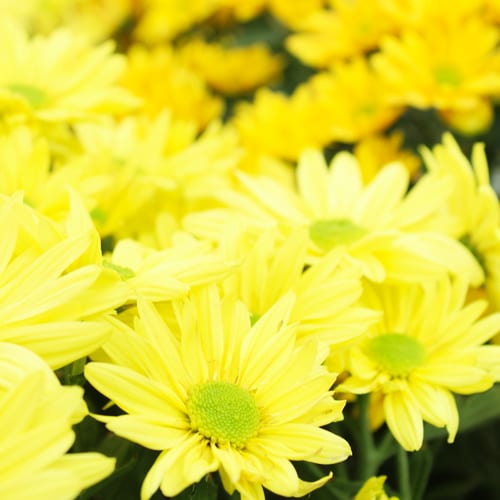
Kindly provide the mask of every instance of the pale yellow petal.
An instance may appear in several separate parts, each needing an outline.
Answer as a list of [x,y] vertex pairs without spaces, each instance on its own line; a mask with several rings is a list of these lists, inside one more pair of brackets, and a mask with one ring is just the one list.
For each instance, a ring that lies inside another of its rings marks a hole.
[[314,150],[306,150],[301,155],[296,171],[298,187],[299,192],[305,201],[309,210],[309,215],[313,218],[317,219],[324,218],[328,211],[328,195],[327,191],[328,179],[328,172],[325,160],[321,152]]

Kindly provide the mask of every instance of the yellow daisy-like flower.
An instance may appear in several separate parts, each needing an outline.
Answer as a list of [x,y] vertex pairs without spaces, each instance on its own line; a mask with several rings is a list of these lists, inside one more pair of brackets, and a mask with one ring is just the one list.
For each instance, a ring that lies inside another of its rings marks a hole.
[[500,313],[481,317],[486,307],[486,301],[477,301],[464,306],[468,283],[443,279],[422,287],[415,285],[368,285],[365,290],[365,304],[383,312],[383,318],[357,346],[351,349],[348,364],[351,376],[339,386],[339,390],[360,394],[381,390],[384,395],[383,406],[386,423],[397,441],[407,450],[419,450],[423,441],[423,420],[435,426],[448,428],[448,442],[453,442],[458,428],[459,418],[453,394],[471,394],[488,390],[499,377],[500,353],[497,346],[483,345],[500,330]]
[[342,418],[343,401],[334,401],[330,388],[336,376],[323,368],[315,343],[296,346],[294,327],[287,324],[294,299],[292,293],[286,296],[251,327],[249,311],[240,303],[228,298],[221,301],[215,286],[192,293],[190,300],[177,305],[177,332],[172,332],[154,308],[147,302],[139,302],[139,318],[136,322],[136,332],[121,330],[103,348],[114,364],[92,362],[85,367],[85,374],[90,383],[128,413],[117,417],[100,416],[110,430],[125,438],[161,452],[144,481],[141,493],[142,500],[149,499],[159,487],[165,496],[175,496],[210,472],[219,471],[224,488],[231,494],[236,489],[244,500],[263,499],[263,487],[284,496],[302,496],[326,483],[332,474],[313,482],[306,482],[299,478],[290,460],[301,460],[330,465],[350,456],[350,447],[343,438],[318,427]]
[[273,15],[275,17],[292,29],[300,29],[301,25],[314,13],[324,7],[328,0],[296,0],[292,2],[285,0],[267,0],[268,8]]
[[454,21],[435,23],[427,23],[418,31],[409,30],[404,32],[400,38],[388,37],[381,45],[381,51],[373,56],[372,60],[375,68],[393,95],[393,101],[400,104],[406,104],[419,108],[433,107],[440,110],[457,110],[466,111],[474,108],[481,99],[500,94],[500,53],[498,49],[499,29],[478,17],[473,17]]
[[412,178],[416,177],[421,164],[419,157],[408,150],[402,149],[403,139],[403,135],[400,131],[396,131],[387,136],[377,134],[369,136],[356,143],[353,150],[354,155],[359,163],[362,174],[363,180],[366,183],[375,177],[378,171],[385,165],[392,162],[399,162],[404,165]]
[[380,41],[383,36],[394,31],[394,26],[389,17],[384,15],[379,2],[370,0],[329,0],[330,9],[319,10],[310,14],[299,26],[301,31],[290,36],[286,42],[287,48],[296,56],[307,64],[316,67],[327,68],[339,60],[362,55],[362,54],[378,47]]
[[328,167],[321,153],[309,149],[302,156],[297,169],[297,189],[290,188],[264,176],[254,177],[238,172],[239,190],[227,190],[216,193],[217,198],[228,207],[190,215],[184,219],[185,229],[219,242],[221,228],[231,217],[257,232],[266,227],[276,227],[285,234],[298,227],[306,228],[309,234],[309,260],[314,261],[335,248],[341,249],[349,260],[362,268],[363,274],[371,280],[418,281],[448,272],[462,275],[477,285],[484,280],[483,271],[471,254],[458,242],[442,233],[444,229],[455,228],[454,222],[444,210],[446,201],[443,195],[449,188],[445,179],[429,175],[422,178],[408,194],[409,176],[404,166],[397,163],[386,165],[367,186],[363,184],[361,171],[354,157],[346,152],[337,154]]
[[61,386],[51,369],[38,357],[27,349],[9,343],[0,343],[0,362],[2,369],[0,380],[0,498],[7,499],[49,498],[55,500],[70,500],[77,497],[81,491],[109,475],[114,469],[115,459],[96,453],[83,453],[65,454],[76,439],[71,427],[87,414],[82,388],[75,386]]
[[209,122],[219,117],[223,111],[223,101],[210,93],[203,78],[187,67],[170,45],[159,45],[150,50],[138,45],[133,45],[128,52],[129,65],[121,81],[124,87],[143,99],[144,103],[142,111],[152,118],[165,108],[170,110],[174,118],[196,123],[199,130],[205,128]]
[[422,155],[429,170],[448,179],[452,187],[447,198],[447,203],[450,211],[457,217],[459,224],[453,236],[457,237],[470,251],[484,269],[486,293],[493,309],[500,310],[500,209],[497,196],[490,184],[487,160],[485,154],[483,145],[478,143],[474,145],[472,155],[472,163],[467,159],[456,142],[450,134],[444,134],[443,143],[434,147],[432,151],[426,148],[422,148]]
[[95,230],[88,231],[83,207],[73,204],[72,214],[68,219],[65,234],[54,224],[23,203],[19,195],[10,198],[0,197],[0,232],[2,243],[0,255],[0,340],[25,346],[37,353],[54,369],[61,367],[90,353],[101,345],[109,334],[109,327],[101,321],[102,316],[123,304],[127,297],[127,288],[111,271],[103,270],[98,260],[99,256],[99,240]]
[[393,496],[389,497],[384,490],[384,484],[387,476],[381,476],[375,477],[375,476],[368,479],[363,486],[358,492],[354,498],[354,500],[398,500],[398,497]]
[[232,95],[247,93],[258,87],[276,80],[280,75],[284,65],[283,58],[272,54],[265,44],[258,44],[242,47],[225,48],[222,44],[208,43],[198,38],[185,43],[180,50],[180,58],[213,89],[223,94]]
[[227,257],[242,260],[241,266],[221,284],[226,294],[237,296],[251,312],[252,321],[255,321],[264,314],[285,295],[291,291],[295,292],[297,299],[290,312],[290,321],[297,325],[297,338],[300,343],[313,339],[333,348],[338,352],[340,348],[350,344],[367,330],[368,325],[378,318],[378,313],[359,306],[357,302],[361,295],[362,289],[359,270],[342,262],[342,252],[333,252],[303,272],[307,258],[308,237],[305,230],[293,231],[283,242],[277,231],[265,231],[251,244],[246,243],[247,235],[227,229],[227,235],[221,246],[225,248]]
[[10,19],[3,18],[0,23],[1,38],[0,43],[0,50],[2,57],[0,64],[0,112],[6,122],[13,123],[58,124],[93,119],[107,113],[120,113],[137,108],[141,101],[124,89],[118,86],[117,81],[125,66],[126,61],[123,55],[113,54],[114,44],[109,41],[97,47],[91,46],[84,38],[80,38],[65,30],[58,30],[45,37],[41,36],[28,37],[27,33]]
[[390,103],[388,93],[383,80],[373,70],[369,62],[364,58],[356,58],[346,63],[337,63],[330,72],[323,72],[316,75],[309,80],[306,85],[314,97],[312,101],[315,117],[316,127],[321,126],[328,136],[330,142],[336,141],[352,143],[378,132],[384,130],[398,118],[403,111],[403,107]]

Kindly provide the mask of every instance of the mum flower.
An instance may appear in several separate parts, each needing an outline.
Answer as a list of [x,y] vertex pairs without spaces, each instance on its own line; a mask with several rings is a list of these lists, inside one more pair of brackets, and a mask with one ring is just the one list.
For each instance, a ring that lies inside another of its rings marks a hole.
[[128,414],[115,417],[97,416],[116,434],[147,447],[161,452],[144,480],[140,498],[148,500],[159,487],[165,496],[175,496],[210,472],[219,471],[224,487],[230,494],[237,490],[243,499],[263,499],[263,487],[284,496],[301,496],[323,485],[332,474],[313,482],[301,481],[289,460],[298,460],[329,464],[345,460],[350,454],[350,447],[344,439],[319,427],[342,417],[343,402],[334,400],[330,388],[336,376],[323,368],[315,342],[298,347],[295,341],[295,328],[287,323],[295,296],[289,294],[264,315],[251,328],[249,311],[240,303],[228,298],[221,301],[215,286],[195,291],[188,301],[176,304],[176,331],[171,331],[156,310],[147,302],[139,301],[135,332],[122,326],[103,348],[113,363],[89,363],[85,369],[86,379]]
[[387,164],[367,185],[363,184],[359,165],[351,154],[344,152],[337,154],[328,167],[320,152],[308,149],[301,157],[296,173],[297,189],[282,185],[266,176],[253,176],[238,172],[239,190],[222,190],[214,194],[227,208],[215,209],[187,216],[184,221],[186,229],[218,241],[222,225],[231,217],[250,228],[254,228],[256,233],[267,227],[274,227],[286,234],[298,227],[307,229],[309,236],[309,262],[317,260],[335,248],[341,249],[349,260],[362,268],[363,274],[371,280],[380,281],[386,278],[396,281],[420,281],[426,277],[435,277],[446,272],[464,275],[473,283],[480,284],[484,279],[482,269],[472,256],[460,243],[441,233],[448,226],[454,227],[454,221],[446,214],[444,193],[449,189],[445,179],[425,175],[408,193],[409,175],[404,166],[398,163]]
[[423,441],[423,420],[437,427],[446,427],[448,434],[448,442],[453,442],[458,429],[459,418],[453,394],[471,394],[486,391],[498,379],[500,360],[499,346],[485,345],[500,329],[500,313],[481,317],[487,305],[486,301],[481,300],[464,305],[467,289],[467,283],[443,279],[423,286],[413,285],[366,285],[364,303],[383,312],[382,320],[373,326],[357,347],[351,348],[348,364],[350,376],[337,390],[360,394],[382,391],[383,397],[383,409],[387,425],[398,442],[407,450],[419,450]]
[[375,477],[375,476],[368,479],[363,486],[358,492],[354,498],[354,500],[398,500],[398,498],[394,496],[388,497],[384,490],[384,484],[387,476],[381,476]]
[[457,237],[472,254],[484,270],[485,278],[484,288],[493,309],[500,310],[500,209],[497,195],[490,184],[487,159],[482,144],[476,143],[473,148],[471,162],[467,159],[456,142],[451,135],[447,134],[443,137],[443,143],[435,146],[432,150],[422,147],[422,155],[429,170],[438,175],[445,176],[453,187],[448,196],[447,201],[449,209],[459,222],[458,230],[453,236]]
[[82,453],[66,454],[76,438],[71,426],[79,421],[88,413],[83,397],[83,389],[76,386],[61,386],[51,369],[35,354],[19,346],[0,342],[0,363],[2,370],[0,377],[0,498],[7,499],[49,498],[55,500],[70,500],[76,497],[82,490],[108,476],[114,469],[115,459],[96,453]]
[[96,47],[91,46],[84,38],[78,37],[66,30],[57,30],[47,36],[35,36],[30,38],[20,26],[7,17],[0,21],[1,38],[0,43],[0,51],[2,58],[0,65],[0,112],[7,123],[51,124],[72,123],[84,120],[94,119],[106,113],[124,112],[138,107],[140,101],[126,90],[118,86],[117,81],[126,64],[124,56],[113,53],[114,46],[112,42],[106,42]]

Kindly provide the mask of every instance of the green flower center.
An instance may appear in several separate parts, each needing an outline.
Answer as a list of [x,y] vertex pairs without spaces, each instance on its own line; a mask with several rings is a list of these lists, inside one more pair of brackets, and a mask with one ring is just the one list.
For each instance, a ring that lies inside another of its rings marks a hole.
[[359,239],[367,233],[367,230],[348,219],[324,219],[313,222],[309,228],[309,235],[312,241],[320,248],[327,251],[338,245],[347,245],[352,243]]
[[48,95],[41,89],[37,87],[29,85],[22,84],[18,84],[14,83],[6,86],[9,90],[19,95],[25,99],[35,109],[39,108],[48,101]]
[[403,334],[393,333],[387,333],[371,339],[368,345],[367,352],[370,357],[384,370],[393,376],[405,376],[421,365],[425,360],[425,349],[422,344],[412,337]]
[[192,428],[200,433],[213,442],[223,444],[229,443],[235,447],[243,448],[248,439],[256,435],[259,426],[260,416],[255,400],[248,391],[232,383],[217,381],[213,381],[197,385],[190,395],[187,406]]
[[443,85],[456,86],[460,85],[462,79],[457,69],[451,66],[444,65],[442,66],[438,66],[434,68],[434,76],[437,83]]

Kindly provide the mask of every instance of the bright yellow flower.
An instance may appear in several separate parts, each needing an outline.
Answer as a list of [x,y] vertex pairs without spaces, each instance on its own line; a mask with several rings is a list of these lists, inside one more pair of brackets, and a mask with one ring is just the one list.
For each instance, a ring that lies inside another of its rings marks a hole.
[[238,21],[243,22],[250,20],[261,14],[269,0],[247,0],[243,1],[239,0],[219,0],[220,8],[217,13],[218,15],[222,14],[227,16],[229,15],[232,19],[236,18]]
[[310,88],[310,92],[313,96],[311,107],[314,111],[315,127],[323,129],[330,142],[336,141],[352,143],[386,129],[396,120],[403,111],[402,107],[389,102],[389,96],[383,80],[374,72],[369,62],[363,58],[356,58],[346,63],[337,63],[330,72],[321,72],[311,78],[305,85]]
[[383,318],[357,346],[351,349],[348,365],[351,376],[339,386],[339,390],[359,394],[380,391],[384,393],[383,407],[387,425],[398,442],[407,450],[419,450],[423,441],[423,420],[437,427],[446,427],[449,435],[448,442],[453,442],[458,428],[459,417],[452,393],[471,394],[488,390],[500,373],[500,351],[497,346],[483,345],[500,330],[500,313],[480,318],[487,305],[485,301],[477,301],[464,306],[468,284],[460,280],[453,282],[446,278],[434,283],[428,283],[422,287],[418,285],[368,285],[365,289],[365,304],[383,312]]
[[302,61],[311,66],[326,68],[339,60],[357,56],[377,48],[383,36],[394,31],[394,26],[389,17],[384,15],[378,1],[370,0],[328,0],[332,8],[315,11],[300,24],[301,32],[291,35],[286,42],[287,48]]
[[309,260],[314,261],[335,248],[340,248],[352,262],[362,267],[363,274],[371,280],[419,281],[448,272],[462,275],[478,286],[484,279],[482,269],[469,252],[459,243],[441,232],[454,229],[454,222],[445,211],[446,200],[443,195],[449,188],[445,179],[429,175],[423,177],[408,194],[409,176],[404,166],[397,163],[385,165],[367,186],[363,184],[359,165],[351,154],[344,152],[335,155],[329,167],[319,151],[307,150],[302,156],[297,169],[297,189],[291,188],[264,176],[252,176],[241,173],[236,174],[240,182],[237,190],[222,190],[214,195],[227,207],[189,215],[184,220],[185,229],[219,242],[221,229],[231,218],[257,232],[267,227],[276,227],[285,234],[300,226],[309,232]]
[[39,355],[54,369],[65,365],[92,352],[100,346],[109,334],[109,327],[100,320],[103,315],[122,305],[127,296],[127,289],[112,272],[103,270],[99,262],[99,238],[93,227],[89,228],[89,222],[82,206],[73,202],[64,233],[55,224],[24,204],[19,196],[0,198],[0,233],[3,244],[0,254],[0,340],[17,344],[27,347]]
[[243,233],[227,229],[225,238],[221,245],[225,250],[225,254],[229,258],[242,260],[240,267],[223,281],[222,286],[226,294],[238,297],[250,311],[254,321],[265,313],[286,294],[292,291],[296,294],[297,299],[290,313],[290,320],[297,325],[297,338],[299,342],[318,341],[338,349],[351,343],[366,331],[368,325],[378,317],[376,312],[359,307],[357,303],[362,291],[360,272],[352,266],[343,265],[341,252],[334,252],[303,271],[307,257],[308,236],[305,230],[293,231],[283,242],[276,231],[265,231],[250,245],[245,240],[249,238]]
[[267,0],[269,9],[273,16],[275,17],[292,29],[300,29],[300,27],[309,16],[322,8],[327,2],[327,0],[296,0],[292,1],[286,0]]
[[465,156],[451,135],[447,134],[443,137],[443,143],[434,147],[432,151],[426,148],[422,148],[422,154],[428,169],[437,174],[443,176],[452,187],[447,198],[447,202],[449,209],[459,222],[458,230],[452,235],[459,239],[470,251],[482,267],[486,278],[485,285],[487,295],[493,309],[500,310],[500,208],[497,196],[490,184],[487,160],[484,151],[484,146],[478,143],[474,145],[471,163]]
[[70,500],[77,497],[81,491],[109,475],[114,469],[115,459],[96,453],[78,453],[66,454],[76,438],[71,426],[80,421],[87,413],[82,388],[75,386],[61,386],[55,375],[45,363],[33,353],[19,346],[0,342],[0,362],[2,369],[0,380],[0,424],[2,431],[0,435],[0,498],[5,499],[21,499],[44,498],[56,500]]
[[[328,130],[325,131],[322,123],[317,124],[317,117],[312,106],[312,93],[306,84],[296,90],[290,97],[264,88],[257,92],[253,103],[239,103],[233,121],[240,135],[242,145],[253,153],[263,154],[293,161],[297,159],[304,149],[310,147],[318,148],[328,143]],[[297,124],[308,124],[308,126],[297,126]]]
[[208,43],[198,37],[186,43],[180,50],[180,57],[183,62],[206,82],[210,87],[219,92],[230,95],[247,93],[258,87],[276,80],[280,75],[284,65],[282,57],[272,54],[265,44],[255,44],[250,46],[226,48],[222,44]]
[[143,482],[141,496],[143,500],[150,498],[159,487],[165,496],[175,496],[210,472],[219,471],[224,488],[230,494],[237,490],[243,499],[257,500],[264,498],[263,487],[283,496],[302,496],[326,483],[332,474],[311,483],[299,478],[290,460],[329,464],[345,460],[350,454],[350,447],[345,440],[319,427],[341,418],[344,402],[334,400],[330,388],[335,376],[320,365],[321,358],[314,343],[296,346],[294,326],[287,326],[294,299],[293,294],[288,294],[251,327],[249,311],[240,303],[228,298],[221,300],[215,287],[199,289],[187,302],[176,304],[176,332],[171,331],[155,309],[148,302],[139,302],[139,318],[136,322],[136,331],[121,329],[103,348],[114,364],[92,362],[86,366],[85,375],[92,384],[128,414],[116,417],[100,416],[110,430],[125,438],[161,452]]
[[363,486],[358,492],[354,498],[354,500],[398,500],[398,498],[394,496],[388,497],[383,488],[386,476],[381,476],[375,477],[375,476],[368,479]]
[[164,108],[168,108],[175,119],[183,120],[196,123],[199,130],[205,128],[209,122],[220,116],[223,111],[223,103],[221,99],[214,96],[210,93],[204,80],[192,70],[188,68],[179,55],[175,53],[172,47],[168,45],[160,45],[150,50],[136,44],[128,52],[129,65],[122,79],[122,84],[144,100],[143,110],[149,117],[156,117]]
[[139,100],[117,84],[117,80],[124,69],[126,61],[122,55],[113,53],[114,45],[111,40],[93,48],[85,39],[77,37],[66,30],[58,30],[47,36],[35,36],[31,39],[22,28],[11,20],[3,18],[0,22],[0,30],[2,34],[0,41],[0,52],[2,56],[0,64],[0,112],[7,123],[52,124],[64,124],[94,119],[104,114],[125,112],[135,108],[140,104]]
[[473,109],[481,99],[500,94],[500,53],[497,48],[499,37],[498,28],[476,17],[472,17],[454,22],[427,23],[418,31],[406,30],[400,38],[389,37],[382,43],[381,52],[374,55],[372,60],[375,68],[385,82],[396,103],[422,108],[433,107],[440,110],[457,110],[465,111]]
[[355,157],[359,164],[362,173],[363,181],[366,183],[373,179],[379,170],[385,165],[392,162],[399,162],[404,165],[411,177],[415,178],[420,167],[420,159],[414,154],[408,150],[401,149],[403,141],[403,134],[397,130],[389,136],[385,136],[378,134],[367,137],[355,144],[353,152]]

